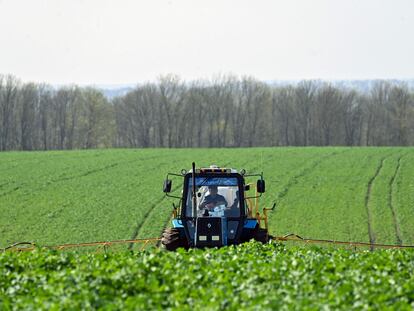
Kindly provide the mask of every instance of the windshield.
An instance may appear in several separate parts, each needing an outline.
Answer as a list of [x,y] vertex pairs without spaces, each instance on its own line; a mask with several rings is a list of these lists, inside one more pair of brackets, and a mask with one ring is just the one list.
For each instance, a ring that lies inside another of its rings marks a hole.
[[231,177],[232,178],[206,177],[196,177],[196,208],[193,209],[192,191],[193,193],[192,182],[191,178],[188,181],[188,190],[186,202],[186,217],[207,217],[211,216],[220,217],[236,217],[240,216],[239,193],[238,182],[237,178]]

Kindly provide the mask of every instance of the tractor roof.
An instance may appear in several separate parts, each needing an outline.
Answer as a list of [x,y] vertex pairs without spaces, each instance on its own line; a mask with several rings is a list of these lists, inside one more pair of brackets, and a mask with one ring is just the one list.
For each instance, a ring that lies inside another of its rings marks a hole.
[[[196,173],[233,173],[237,173],[239,172],[235,169],[231,168],[223,168],[219,167],[216,165],[210,165],[210,167],[206,168],[200,168],[195,170]],[[192,173],[192,169],[190,169],[189,173]]]

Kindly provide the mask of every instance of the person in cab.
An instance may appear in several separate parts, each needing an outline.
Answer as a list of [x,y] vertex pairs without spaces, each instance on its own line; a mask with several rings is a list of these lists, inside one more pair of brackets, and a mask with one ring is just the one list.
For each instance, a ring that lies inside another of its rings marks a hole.
[[216,206],[224,204],[227,208],[227,202],[223,195],[218,194],[218,190],[217,186],[210,186],[208,187],[209,191],[209,195],[206,196],[200,206],[200,209],[204,209],[206,208],[210,210],[214,209]]

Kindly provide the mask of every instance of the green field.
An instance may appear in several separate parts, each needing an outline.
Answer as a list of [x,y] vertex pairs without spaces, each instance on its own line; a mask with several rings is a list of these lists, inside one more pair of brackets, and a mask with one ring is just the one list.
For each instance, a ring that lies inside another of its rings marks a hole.
[[[263,172],[267,183],[267,191],[262,201],[265,207],[277,202],[277,207],[270,217],[270,230],[273,235],[295,233],[305,237],[384,243],[414,244],[414,149],[410,148],[253,148],[249,149],[171,149],[68,151],[36,152],[9,152],[0,154],[0,248],[18,241],[31,241],[41,245],[61,243],[137,238],[158,237],[170,219],[173,200],[165,197],[161,191],[163,179],[168,171],[177,172],[184,168],[188,170],[193,160],[198,166],[219,165],[245,169],[249,172]],[[178,180],[173,184],[178,195],[180,186]]]
[[182,251],[171,253],[157,249],[141,253],[78,254],[74,253],[54,253],[42,252],[0,255],[0,309],[21,309],[74,310],[102,308],[106,309],[161,310],[169,309],[184,310],[252,310],[305,309],[318,310],[339,309],[346,310],[383,309],[410,310],[414,307],[414,251],[393,251],[357,252],[309,248],[287,248],[273,244],[264,245],[251,242],[237,247],[228,247],[220,249]]
[[[107,150],[0,153],[0,248],[19,241],[28,241],[43,245],[137,238],[159,237],[171,218],[172,200],[165,197],[161,190],[166,173],[188,169],[194,160],[199,167],[215,164],[264,173],[268,186],[261,205],[270,207],[276,201],[277,207],[270,217],[270,233],[277,236],[292,233],[311,238],[398,244],[414,244],[414,148],[251,148],[247,149],[183,149]],[[123,246],[105,254],[101,248],[77,252],[53,252],[42,249],[27,253],[0,252],[0,309],[134,309],[220,310],[329,309],[381,309],[412,310],[414,306],[414,250],[374,250],[341,248],[337,249],[275,244],[263,245],[251,242],[240,246],[219,249],[180,251],[172,254],[156,247],[130,253]],[[180,194],[180,184],[174,179],[173,190]]]

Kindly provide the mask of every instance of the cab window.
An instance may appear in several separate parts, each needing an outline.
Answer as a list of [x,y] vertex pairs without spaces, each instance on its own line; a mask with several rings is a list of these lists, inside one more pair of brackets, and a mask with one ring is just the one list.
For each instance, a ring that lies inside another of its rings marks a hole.
[[[192,191],[192,180],[188,179],[188,191],[186,197],[186,217],[206,217],[210,216],[221,217],[239,217],[240,215],[239,190],[237,178],[222,178],[214,177],[210,178],[202,177],[196,177],[196,210],[193,209]],[[196,215],[192,215],[195,211]]]

